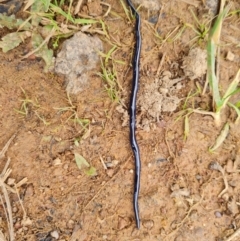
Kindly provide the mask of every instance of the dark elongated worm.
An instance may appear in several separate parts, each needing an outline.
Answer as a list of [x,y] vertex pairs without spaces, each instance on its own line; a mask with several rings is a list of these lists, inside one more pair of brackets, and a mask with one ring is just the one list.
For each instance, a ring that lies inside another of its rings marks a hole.
[[140,221],[139,210],[138,201],[140,186],[140,178],[141,164],[139,148],[137,143],[135,131],[136,129],[136,104],[138,87],[139,77],[139,66],[140,60],[141,44],[140,21],[140,17],[138,13],[132,4],[130,0],[126,0],[136,18],[135,29],[135,37],[136,41],[135,46],[135,51],[133,59],[133,79],[131,96],[130,103],[130,141],[132,149],[134,154],[135,160],[135,171],[134,190],[133,203],[137,228],[139,229],[140,227]]

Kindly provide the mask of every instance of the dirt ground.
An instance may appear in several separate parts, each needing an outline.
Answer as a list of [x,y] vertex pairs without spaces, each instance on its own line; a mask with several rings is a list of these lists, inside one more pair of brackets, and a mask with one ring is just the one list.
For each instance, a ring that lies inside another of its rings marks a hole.
[[[2,149],[12,135],[16,135],[0,165],[2,171],[8,157],[12,158],[9,167],[13,170],[7,183],[11,186],[27,177],[27,181],[18,188],[19,195],[9,192],[13,214],[14,230],[18,241],[48,241],[53,240],[70,241],[110,240],[121,241],[139,240],[156,241],[224,241],[240,228],[240,187],[238,166],[240,159],[239,126],[234,124],[235,114],[228,106],[223,114],[221,126],[216,127],[211,117],[193,113],[189,119],[190,130],[188,138],[184,140],[184,119],[179,117],[188,94],[197,92],[196,82],[203,88],[205,81],[205,73],[192,79],[183,70],[184,61],[190,50],[197,47],[203,49],[207,42],[196,37],[196,33],[188,26],[178,38],[177,34],[185,22],[197,26],[191,11],[192,10],[201,22],[211,18],[210,10],[200,1],[195,1],[190,4],[179,1],[162,1],[161,11],[149,11],[143,8],[139,10],[142,20],[142,33],[143,43],[141,57],[141,73],[139,94],[137,139],[140,147],[142,166],[139,204],[141,220],[141,230],[136,230],[132,203],[133,195],[134,160],[129,141],[129,127],[123,126],[124,114],[117,111],[119,103],[113,103],[106,93],[102,79],[97,74],[100,70],[100,66],[92,76],[88,88],[77,95],[71,95],[72,107],[80,118],[89,120],[89,124],[85,129],[72,121],[69,101],[65,90],[66,84],[62,78],[50,73],[43,73],[44,62],[34,59],[21,60],[21,56],[26,53],[26,45],[22,45],[16,49],[6,54],[0,53],[0,144]],[[132,76],[131,67],[132,50],[134,46],[133,24],[129,23],[119,1],[109,0],[112,9],[123,18],[117,18],[109,14],[105,19],[109,32],[123,46],[115,53],[115,58],[125,61],[126,65],[116,65],[118,80],[122,89],[119,89],[123,111],[129,103]],[[240,24],[239,15],[235,14],[228,17],[224,22],[222,33],[222,44],[220,56],[220,89],[225,90],[239,68],[240,58],[239,42],[240,38]],[[145,106],[148,89],[152,84],[154,88],[165,88],[170,93],[161,98],[174,96],[177,100],[173,109],[164,109],[164,104],[157,112],[149,111],[150,106]],[[211,97],[208,90],[205,96],[197,94],[186,103],[188,107],[211,109]],[[75,152],[81,155],[97,170],[97,175],[90,177],[77,167],[74,157]],[[216,152],[211,153],[207,150],[213,145],[227,119],[230,123],[230,132],[223,144]],[[176,83],[164,86],[155,84],[167,75],[170,80],[179,79]],[[5,234],[7,228],[7,222],[1,205],[0,227]],[[159,39],[154,33],[154,29],[163,37],[177,28],[176,32],[166,41]],[[232,1],[231,12],[240,8],[240,2]],[[104,51],[108,51],[110,47],[103,39]],[[231,52],[234,58],[225,58]],[[230,240],[240,240],[239,236]],[[60,112],[59,108],[68,110]],[[236,95],[235,100],[240,96]]]

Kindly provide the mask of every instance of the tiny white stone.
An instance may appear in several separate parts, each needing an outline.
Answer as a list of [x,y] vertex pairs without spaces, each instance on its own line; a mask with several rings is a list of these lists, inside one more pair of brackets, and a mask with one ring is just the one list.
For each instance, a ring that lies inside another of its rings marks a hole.
[[8,178],[7,184],[10,185],[8,186],[14,185],[15,181],[16,180],[12,178]]
[[55,165],[61,165],[62,163],[60,159],[59,158],[55,158],[57,159],[53,160],[53,165],[57,166]]
[[226,59],[230,61],[234,61],[235,55],[230,51],[228,51],[226,58]]
[[57,231],[55,230],[50,233],[52,235],[50,236],[56,239],[59,239],[59,235]]

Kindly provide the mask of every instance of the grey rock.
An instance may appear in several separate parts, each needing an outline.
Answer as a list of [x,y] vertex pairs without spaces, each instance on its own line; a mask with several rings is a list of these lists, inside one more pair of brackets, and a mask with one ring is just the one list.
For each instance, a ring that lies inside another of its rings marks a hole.
[[71,38],[65,41],[60,52],[59,52],[55,61],[55,73],[65,76],[65,80],[67,81],[67,85],[66,89],[68,93],[76,94],[84,90],[88,85],[88,80],[92,70],[96,69],[97,64],[101,61],[97,52],[103,50],[102,42],[98,37],[94,36],[90,36],[85,34],[81,32],[78,32]]
[[215,16],[218,12],[218,9],[220,4],[220,0],[206,0],[205,3],[206,5]]

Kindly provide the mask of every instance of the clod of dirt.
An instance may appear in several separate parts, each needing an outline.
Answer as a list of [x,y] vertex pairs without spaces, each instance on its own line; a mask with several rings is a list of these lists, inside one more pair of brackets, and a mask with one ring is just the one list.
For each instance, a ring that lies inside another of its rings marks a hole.
[[235,215],[239,213],[238,205],[237,204],[235,198],[231,198],[228,202],[227,204],[227,208],[230,212],[231,214]]
[[138,101],[142,114],[146,114],[153,118],[153,119],[158,120],[158,119],[162,112],[171,112],[175,110],[180,101],[178,97],[176,95],[178,90],[182,88],[182,86],[180,82],[183,78],[171,79],[171,74],[169,71],[165,71],[162,76],[158,79],[155,79],[153,83],[147,84],[143,87],[143,94],[139,97],[139,101]]
[[130,224],[131,226],[131,222],[129,218],[119,216],[118,221],[118,229],[121,230],[128,227]]
[[136,5],[140,5],[146,8],[146,9],[153,10],[158,10],[156,11],[160,10],[161,4],[160,6],[160,1],[156,0],[133,0],[133,3]]
[[65,41],[63,45],[62,50],[59,52],[55,61],[55,72],[64,76],[67,83],[67,87],[66,89],[68,93],[76,94],[84,90],[87,86],[89,77],[91,73],[90,71],[95,69],[100,60],[97,53],[98,49],[100,52],[103,49],[101,40],[95,36],[89,36],[81,32],[78,32],[71,38]]
[[175,190],[171,193],[170,197],[173,198],[174,197],[178,197],[182,196],[189,197],[190,196],[190,192],[187,188],[183,188],[181,189]]
[[89,15],[92,16],[100,16],[102,13],[102,6],[100,2],[102,1],[99,0],[92,0],[94,1],[89,1],[87,5],[88,7]]
[[[154,128],[154,124],[157,120],[159,123],[159,118],[163,112],[171,112],[175,111],[180,101],[180,100],[177,96],[178,91],[184,86],[181,82],[184,78],[178,78],[172,79],[172,74],[168,71],[164,71],[160,77],[149,83],[143,79],[143,83],[147,83],[142,87],[142,91],[139,95],[138,103],[137,104],[141,112],[138,116],[137,123],[137,127],[147,132]],[[122,126],[127,126],[129,122],[129,118],[128,111],[121,106],[119,106],[115,109],[122,114],[121,121],[122,119]]]
[[219,7],[220,0],[206,0],[205,3],[206,5],[214,15],[216,15],[218,11]]
[[190,78],[192,80],[202,77],[205,73],[206,75],[207,67],[207,51],[197,47],[198,48],[191,49],[189,52],[188,56],[184,57],[183,60],[183,66],[182,66],[185,76]]

